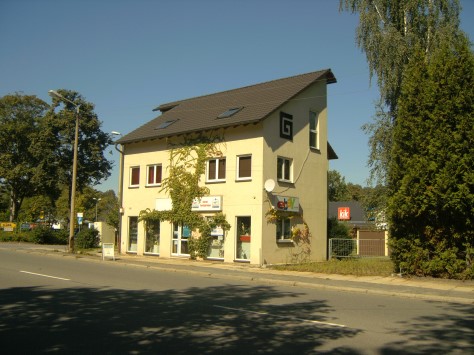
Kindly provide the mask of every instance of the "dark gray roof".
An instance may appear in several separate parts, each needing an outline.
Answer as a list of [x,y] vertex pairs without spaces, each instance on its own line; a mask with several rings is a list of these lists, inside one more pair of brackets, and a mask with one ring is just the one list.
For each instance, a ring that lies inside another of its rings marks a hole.
[[[121,144],[171,136],[181,134],[260,122],[286,102],[315,82],[322,80],[328,84],[335,83],[336,79],[330,69],[318,71],[231,90],[203,96],[162,104],[153,111],[161,111],[161,115],[138,128],[116,141]],[[228,118],[217,118],[226,111],[234,108],[242,108]]]

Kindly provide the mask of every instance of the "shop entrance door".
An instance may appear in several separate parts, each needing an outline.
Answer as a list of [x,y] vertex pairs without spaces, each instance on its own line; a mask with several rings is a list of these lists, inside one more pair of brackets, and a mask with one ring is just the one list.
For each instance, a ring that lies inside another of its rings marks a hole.
[[172,255],[177,256],[189,256],[188,245],[188,240],[191,235],[191,230],[187,226],[177,223],[173,223],[173,230],[172,251]]

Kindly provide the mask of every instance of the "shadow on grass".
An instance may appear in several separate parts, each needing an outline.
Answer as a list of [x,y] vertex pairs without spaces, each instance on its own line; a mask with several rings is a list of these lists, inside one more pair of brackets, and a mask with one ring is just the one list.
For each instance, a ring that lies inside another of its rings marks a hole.
[[4,353],[13,354],[61,353],[76,354],[136,354],[151,353],[155,354],[272,353],[288,353],[295,354],[312,353],[327,341],[353,337],[360,331],[306,321],[305,319],[332,322],[328,315],[331,310],[324,301],[301,302],[287,305],[269,303],[276,300],[295,296],[267,286],[247,287],[229,285],[220,287],[190,288],[183,291],[170,290],[157,292],[145,290],[135,291],[90,288],[54,289],[27,287],[0,290],[0,336]]

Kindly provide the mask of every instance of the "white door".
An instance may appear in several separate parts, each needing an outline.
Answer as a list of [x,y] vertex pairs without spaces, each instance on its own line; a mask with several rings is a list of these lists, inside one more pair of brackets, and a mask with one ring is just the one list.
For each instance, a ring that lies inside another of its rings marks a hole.
[[179,256],[189,256],[188,247],[188,240],[191,235],[191,231],[188,227],[178,223],[173,223],[173,230],[172,251],[172,255]]

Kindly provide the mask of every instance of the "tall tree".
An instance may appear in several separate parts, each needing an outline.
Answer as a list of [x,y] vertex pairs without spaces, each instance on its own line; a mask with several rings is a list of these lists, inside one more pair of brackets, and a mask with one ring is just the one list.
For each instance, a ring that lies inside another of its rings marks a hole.
[[34,136],[38,133],[39,122],[43,117],[48,107],[45,102],[32,95],[23,95],[17,94],[3,96],[0,100],[0,182],[10,191],[10,221],[16,220],[20,208],[24,198],[32,196],[41,189],[41,181],[35,177],[40,172],[37,168],[39,161],[42,157],[37,153],[41,150],[35,144]]
[[330,170],[328,173],[328,197],[329,201],[346,201],[351,199],[347,185],[345,181],[345,177],[342,176],[338,171],[334,170]]
[[405,71],[399,103],[398,118],[394,126],[392,158],[389,168],[390,197],[389,202],[389,215],[394,261],[408,272],[425,275],[474,278],[474,96],[474,58],[467,36],[460,34],[441,40],[428,59],[422,46],[414,54]]
[[371,136],[369,141],[370,147],[369,163],[373,177],[384,185],[385,181],[392,143],[393,125],[397,118],[397,108],[403,76],[406,67],[413,55],[415,48],[422,48],[423,54],[429,57],[442,38],[453,35],[459,32],[459,20],[460,6],[458,0],[340,0],[340,8],[354,13],[359,13],[359,25],[357,29],[356,40],[358,45],[366,55],[370,73],[370,78],[376,77],[380,93],[380,100],[376,108],[376,114],[374,122],[365,125],[364,130]]
[[[112,163],[105,158],[104,152],[108,145],[113,144],[110,136],[101,130],[101,124],[94,110],[94,104],[87,102],[78,92],[66,90],[57,90],[58,93],[80,107],[79,114],[79,132],[77,178],[76,185],[79,192],[87,186],[95,186],[110,175]],[[68,102],[63,102],[54,97],[51,109],[44,122],[51,140],[55,142],[56,147],[51,158],[56,164],[57,174],[57,187],[66,186],[71,187],[72,176],[73,148],[76,114],[76,107]],[[56,109],[61,105],[61,109],[56,113]],[[61,191],[57,189],[53,192],[57,194]],[[69,201],[71,194],[69,190]]]

